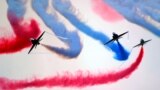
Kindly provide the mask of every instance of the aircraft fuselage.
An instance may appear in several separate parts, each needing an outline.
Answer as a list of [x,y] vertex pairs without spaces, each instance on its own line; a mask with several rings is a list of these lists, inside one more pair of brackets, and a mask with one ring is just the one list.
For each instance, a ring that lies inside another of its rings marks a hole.
[[141,41],[141,45],[143,46],[145,42],[142,38]]
[[115,40],[118,40],[119,36],[117,34],[113,33],[113,37],[111,37]]
[[34,39],[30,41],[33,43],[31,44],[35,44],[39,45],[40,44],[38,40]]

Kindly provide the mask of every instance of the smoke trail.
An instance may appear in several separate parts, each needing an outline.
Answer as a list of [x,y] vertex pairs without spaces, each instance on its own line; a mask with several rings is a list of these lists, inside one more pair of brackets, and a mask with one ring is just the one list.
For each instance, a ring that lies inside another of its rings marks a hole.
[[[126,52],[124,48],[119,42],[118,40],[117,44],[118,42],[119,51],[117,53],[117,57],[116,55],[113,57],[117,58],[121,58],[119,59],[122,60],[124,59],[122,58],[128,58],[129,54],[127,51]],[[120,57],[120,56],[121,56],[122,57]]]
[[4,78],[0,78],[0,88],[5,89],[15,89],[31,87],[51,87],[55,86],[68,87],[82,87],[96,85],[103,84],[107,84],[115,82],[124,78],[126,78],[130,75],[137,69],[141,62],[143,57],[144,51],[142,46],[141,49],[137,58],[130,66],[126,68],[119,71],[115,71],[102,73],[97,75],[95,75],[89,72],[85,73],[81,71],[76,74],[78,75],[74,75],[68,72],[62,76],[59,75],[42,79],[35,78],[34,80],[11,80]]
[[40,30],[35,20],[32,19],[30,22],[31,23],[25,23],[23,20],[23,16],[25,12],[25,8],[23,4],[25,4],[20,0],[17,1],[13,0],[7,0],[8,6],[9,4],[8,10],[8,14],[7,12],[8,18],[13,29],[15,35],[11,35],[13,36],[7,38],[5,37],[0,38],[0,51],[1,55],[3,53],[13,53],[21,50],[30,46],[31,44],[30,39],[31,37],[34,38],[38,37],[39,33],[40,35]]
[[[64,2],[61,0],[53,0],[52,4],[55,9],[65,17],[75,26],[81,31],[89,36],[90,36],[95,39],[99,41],[103,44],[108,41],[111,40],[106,36],[104,36],[106,35],[100,32],[98,32],[94,30],[85,24],[80,21],[76,16],[72,10],[73,8],[70,2],[65,0],[65,2]],[[116,59],[121,60],[119,59],[125,60],[129,57],[125,57],[119,56],[117,56],[121,54],[118,54],[118,52],[119,51],[118,47],[116,43],[111,44],[107,45],[108,47],[105,47],[108,49],[109,46],[109,50],[110,49],[115,53],[117,57]],[[126,53],[128,51],[124,49]]]
[[110,22],[114,22],[122,20],[123,18],[120,14],[110,7],[109,5],[105,4],[103,0],[93,0],[91,1],[92,7],[93,9],[96,14],[99,15],[105,20]]
[[123,1],[119,0],[114,1],[112,0],[105,0],[105,2],[115,9],[129,21],[136,24],[141,26],[147,29],[154,34],[160,37],[160,18],[159,20],[160,16],[160,7],[158,1],[159,3],[159,0],[151,1],[153,0],[148,0],[144,2],[143,0],[135,1],[136,0],[132,0],[126,1],[128,0]]
[[48,27],[58,36],[68,38],[68,40],[65,40],[61,38],[58,38],[65,43],[66,45],[67,43],[68,49],[60,48],[47,45],[44,45],[46,48],[57,53],[66,57],[71,58],[77,57],[80,53],[82,48],[81,44],[80,39],[77,32],[74,31],[72,32],[67,31],[67,30],[63,23],[59,21],[58,21],[57,17],[58,18],[55,12],[53,10],[51,14],[47,13],[47,8],[49,7],[48,2],[48,0],[32,0],[32,7],[35,11],[41,18]]
[[25,6],[26,2],[25,0],[6,0],[8,5],[8,12],[10,12],[10,11],[15,13],[16,16],[20,18],[21,17],[23,17],[26,11],[26,10]]

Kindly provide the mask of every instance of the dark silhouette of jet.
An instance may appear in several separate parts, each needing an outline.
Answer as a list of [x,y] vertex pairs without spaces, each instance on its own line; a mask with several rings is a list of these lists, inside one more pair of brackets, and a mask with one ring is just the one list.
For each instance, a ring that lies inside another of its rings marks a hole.
[[45,32],[45,30],[38,38],[38,39],[31,38],[32,47],[30,49],[28,53],[29,54],[35,46],[36,49],[37,45],[39,45],[41,40],[43,39],[41,38]]
[[113,34],[112,39],[104,44],[105,45],[111,42],[116,41],[118,42],[118,39],[123,38],[121,37],[127,33],[129,32],[127,31],[119,35],[113,32]]
[[135,45],[133,48],[137,47],[142,46],[148,42],[152,40],[151,39],[149,40],[143,41],[145,40],[141,39],[139,44]]

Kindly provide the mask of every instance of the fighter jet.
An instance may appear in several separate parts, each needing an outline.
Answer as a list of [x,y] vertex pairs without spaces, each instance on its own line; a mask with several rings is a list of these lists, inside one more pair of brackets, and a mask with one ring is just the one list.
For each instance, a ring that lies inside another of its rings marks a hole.
[[141,39],[139,44],[135,45],[133,48],[137,47],[142,46],[148,42],[152,40],[151,39],[149,40],[143,41],[145,40]]
[[31,38],[30,40],[32,44],[32,46],[29,51],[28,54],[31,52],[34,47],[36,48],[38,44],[39,45],[41,40],[43,39],[41,38],[45,32],[45,31],[37,38],[39,39]]
[[105,45],[111,42],[116,41],[118,42],[118,39],[123,38],[121,37],[127,33],[129,32],[127,31],[119,35],[113,32],[113,34],[112,39],[104,44]]

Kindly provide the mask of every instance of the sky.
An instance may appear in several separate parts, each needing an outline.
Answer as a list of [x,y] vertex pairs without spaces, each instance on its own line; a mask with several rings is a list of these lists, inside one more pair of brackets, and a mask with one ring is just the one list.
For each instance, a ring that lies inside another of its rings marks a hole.
[[[160,76],[160,71],[157,69],[160,67],[159,54],[160,47],[159,49],[160,42],[158,34],[156,34],[152,31],[160,32],[160,28],[156,26],[160,24],[156,16],[158,5],[157,7],[149,6],[155,14],[150,14],[149,9],[144,8],[146,4],[139,6],[142,1],[137,4],[134,2],[125,2],[124,5],[118,4],[116,8],[111,6],[118,3],[107,0],[45,0],[41,0],[38,2],[35,0],[21,0],[17,1],[11,0],[1,0],[0,3],[1,8],[0,9],[1,13],[0,18],[0,59],[0,78],[1,84],[0,88],[19,88],[23,87],[23,90],[73,90],[145,90],[159,90],[160,88],[159,84],[160,80],[158,76]],[[138,17],[132,18],[131,14],[134,12],[129,12],[126,15],[123,11],[129,9],[124,6],[130,4],[136,4],[135,7],[144,12],[144,14],[150,15],[151,20],[150,23],[141,23],[149,20],[142,17]],[[28,52],[31,46],[30,38],[37,38],[44,30],[45,33],[41,42],[29,55]],[[112,38],[112,32],[119,34],[128,31],[130,31],[119,40],[120,44],[115,42],[108,45],[103,44]],[[133,46],[139,43],[142,37],[144,40],[153,39],[143,47],[139,47],[132,49]],[[152,29],[146,26],[151,23]],[[47,80],[53,84],[45,84]],[[110,75],[116,80],[113,80],[108,76]],[[159,23],[153,23],[153,20]],[[88,74],[88,77],[84,76]],[[121,47],[120,51],[118,48]]]

